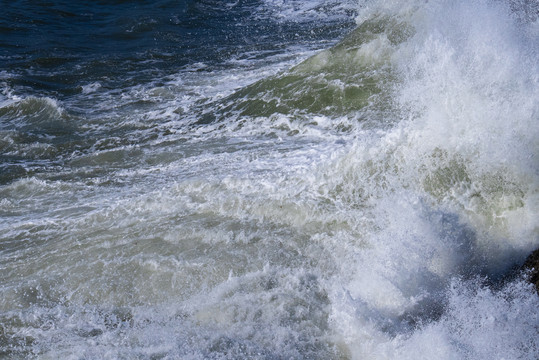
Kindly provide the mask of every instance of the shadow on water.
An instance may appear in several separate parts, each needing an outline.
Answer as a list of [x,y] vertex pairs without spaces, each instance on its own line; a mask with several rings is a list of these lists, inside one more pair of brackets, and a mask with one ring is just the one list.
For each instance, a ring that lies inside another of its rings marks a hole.
[[433,322],[439,321],[445,315],[450,299],[449,292],[454,281],[474,284],[474,289],[487,288],[495,292],[501,292],[511,282],[522,279],[523,274],[521,264],[526,255],[521,249],[508,249],[501,254],[495,251],[491,254],[489,247],[485,248],[480,245],[479,235],[472,227],[464,222],[457,214],[440,211],[436,211],[426,215],[430,222],[436,230],[434,234],[439,240],[441,244],[449,244],[450,255],[453,260],[452,270],[447,274],[440,276],[430,272],[417,275],[423,278],[419,281],[424,289],[429,288],[427,296],[422,296],[412,308],[404,312],[395,318],[388,318],[374,311],[372,315],[381,330],[393,336],[408,334]]

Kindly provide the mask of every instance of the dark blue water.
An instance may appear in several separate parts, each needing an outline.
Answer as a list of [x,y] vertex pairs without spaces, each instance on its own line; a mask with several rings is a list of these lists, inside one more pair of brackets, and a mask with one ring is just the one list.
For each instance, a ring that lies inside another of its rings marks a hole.
[[238,1],[100,1],[87,3],[67,1],[22,1],[6,2],[2,4],[0,43],[0,68],[20,76],[8,83],[15,88],[23,87],[27,93],[52,94],[61,98],[76,95],[81,85],[87,82],[102,81],[104,87],[115,88],[152,81],[178,71],[183,67],[196,63],[206,63],[205,71],[225,66],[227,61],[233,59],[256,59],[282,52],[290,45],[315,44],[321,41],[334,40],[350,29],[353,24],[351,13],[343,12],[339,22],[325,21],[303,23],[299,21],[279,21],[263,9],[261,2],[256,0]]

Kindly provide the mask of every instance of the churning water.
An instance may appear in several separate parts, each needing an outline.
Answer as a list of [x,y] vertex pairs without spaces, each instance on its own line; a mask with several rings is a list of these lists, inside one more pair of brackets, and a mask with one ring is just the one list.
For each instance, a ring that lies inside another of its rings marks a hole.
[[31,2],[1,2],[0,42],[0,358],[89,359],[539,359],[539,296],[520,276],[507,277],[539,243],[539,19],[539,4],[533,0],[377,1],[347,0],[161,0],[157,1]]

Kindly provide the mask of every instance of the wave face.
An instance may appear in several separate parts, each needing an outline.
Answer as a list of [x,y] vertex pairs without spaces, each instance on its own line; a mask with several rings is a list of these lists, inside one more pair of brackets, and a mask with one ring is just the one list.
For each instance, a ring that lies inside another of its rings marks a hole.
[[531,285],[513,271],[539,243],[539,126],[539,5],[533,1],[333,1],[206,0],[177,2],[159,1],[32,4],[19,1],[5,7],[0,28],[0,344],[0,358],[145,359],[539,359],[539,298]]

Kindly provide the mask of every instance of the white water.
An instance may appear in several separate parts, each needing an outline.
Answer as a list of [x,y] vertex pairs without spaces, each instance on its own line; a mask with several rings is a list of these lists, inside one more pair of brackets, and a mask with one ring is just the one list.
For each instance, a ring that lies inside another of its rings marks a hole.
[[[370,96],[367,107],[345,113],[310,114],[306,109],[268,116],[242,115],[234,107],[229,116],[201,126],[192,126],[199,115],[195,103],[200,99],[218,113],[236,87],[277,73],[289,60],[259,66],[253,74],[218,73],[200,76],[181,74],[162,89],[134,88],[122,102],[158,93],[159,102],[151,111],[116,112],[133,131],[126,136],[151,139],[142,144],[112,137],[96,144],[92,152],[73,154],[58,174],[17,180],[0,188],[0,269],[2,273],[0,341],[39,358],[318,358],[385,359],[536,359],[539,355],[539,297],[520,277],[503,284],[496,282],[513,266],[521,263],[529,252],[538,247],[539,183],[537,167],[539,104],[539,28],[534,3],[471,1],[387,2],[370,2],[359,7],[358,25],[370,20],[384,29],[333,53],[323,52],[294,71],[323,74],[307,76],[306,85],[324,83],[344,89],[365,75],[378,79],[381,91]],[[275,2],[275,8],[286,19],[305,14],[309,4]],[[42,102],[44,111],[66,111],[56,100],[29,98],[21,101]],[[91,83],[81,90],[89,96],[111,96]],[[155,119],[158,137],[149,136],[155,128],[145,128],[147,119]],[[107,125],[105,120],[90,123],[85,130]],[[271,99],[273,88],[254,95]],[[341,72],[337,80],[331,77],[336,66]]]

